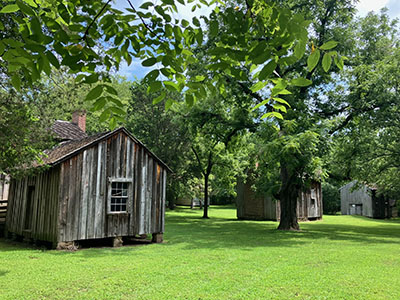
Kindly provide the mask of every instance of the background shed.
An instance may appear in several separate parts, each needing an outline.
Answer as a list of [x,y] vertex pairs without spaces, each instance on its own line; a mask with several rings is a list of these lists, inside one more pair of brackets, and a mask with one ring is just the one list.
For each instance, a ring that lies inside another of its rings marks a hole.
[[376,188],[371,187],[361,184],[357,186],[357,181],[353,181],[340,188],[341,210],[342,215],[359,215],[374,218],[389,218],[397,216],[397,210],[394,200],[389,199],[383,195],[379,195]]
[[[265,195],[261,195],[252,189],[252,185],[249,181],[245,183],[241,180],[239,180],[237,186],[237,197],[236,201],[237,209],[237,215],[238,219],[259,220],[270,220],[279,221],[280,217],[280,202],[278,201],[272,200],[272,198]],[[323,214],[322,205],[322,190],[320,182],[313,181],[310,188],[304,191],[300,192],[297,201],[297,215],[298,219],[304,221],[321,219]]]

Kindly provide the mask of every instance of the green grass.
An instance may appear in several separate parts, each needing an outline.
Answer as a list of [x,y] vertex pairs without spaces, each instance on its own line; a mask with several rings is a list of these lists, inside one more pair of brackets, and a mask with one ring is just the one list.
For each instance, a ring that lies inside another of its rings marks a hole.
[[238,221],[232,208],[219,208],[211,207],[209,220],[202,220],[200,210],[180,209],[166,213],[166,243],[141,246],[128,246],[120,248],[95,248],[69,252],[32,249],[24,245],[0,240],[0,299],[197,299],[375,299],[400,299],[400,220],[376,220],[350,216],[325,216],[322,221],[301,223],[302,232],[280,232],[275,230],[277,223],[273,222]]

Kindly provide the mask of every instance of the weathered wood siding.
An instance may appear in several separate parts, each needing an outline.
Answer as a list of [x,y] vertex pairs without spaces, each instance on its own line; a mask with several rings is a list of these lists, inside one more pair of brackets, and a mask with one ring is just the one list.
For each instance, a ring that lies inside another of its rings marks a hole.
[[279,217],[279,211],[278,202],[273,200],[269,197],[259,194],[251,188],[252,184],[249,182],[244,183],[242,180],[238,180],[237,187],[237,197],[236,201],[237,209],[237,216],[239,219],[260,220],[277,220]]
[[7,215],[6,222],[6,230],[25,237],[46,241],[57,242],[57,217],[59,181],[60,168],[57,166],[33,176],[23,178],[18,180],[12,179],[10,184]]
[[9,190],[9,182],[10,178],[6,175],[0,174],[0,224],[4,224],[5,222],[7,211],[7,206]]
[[341,211],[342,215],[353,215],[357,214],[369,217],[373,217],[373,207],[372,194],[367,187],[363,185],[359,189],[353,190],[353,188],[356,184],[356,182],[351,182],[340,188],[341,207]]
[[[240,179],[237,184],[237,198],[236,202],[237,206],[237,216],[239,219],[258,220],[275,220],[279,221],[280,217],[280,202],[274,200],[270,197],[259,194],[251,188],[251,182],[244,183]],[[297,203],[297,216],[299,220],[310,220],[322,218],[323,213],[322,204],[322,191],[321,184],[317,182],[312,182],[310,189],[300,192]]]
[[[120,132],[74,156],[61,164],[59,219],[59,241],[69,241],[121,236],[132,236],[138,234],[160,233],[164,231],[164,220],[166,177],[166,170],[146,149],[134,141],[124,133]],[[127,213],[108,213],[108,204],[110,193],[110,182],[114,179],[120,179],[129,180],[128,193]]]

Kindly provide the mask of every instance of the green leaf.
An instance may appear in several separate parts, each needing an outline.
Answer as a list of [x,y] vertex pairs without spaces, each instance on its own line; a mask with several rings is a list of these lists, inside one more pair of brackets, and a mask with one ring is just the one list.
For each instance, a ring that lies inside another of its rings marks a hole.
[[143,61],[142,64],[143,66],[148,67],[152,66],[157,63],[157,59],[153,57],[149,58]]
[[263,52],[252,60],[253,63],[256,64],[262,64],[264,63],[271,58],[271,53],[268,51],[263,51]]
[[200,21],[197,19],[199,18],[193,17],[192,21],[195,26],[200,27]]
[[49,76],[50,76],[51,72],[51,67],[49,61],[45,55],[43,54],[41,54],[41,64],[44,72]]
[[283,112],[287,113],[287,110],[285,106],[280,104],[274,104],[273,107],[274,109],[279,110]]
[[98,85],[92,89],[87,95],[85,99],[87,101],[92,100],[97,98],[102,94],[104,85]]
[[200,82],[204,80],[205,80],[206,77],[202,75],[197,75],[194,80],[196,82]]
[[160,95],[158,97],[154,98],[152,104],[153,102],[153,105],[160,103],[165,97],[166,95],[165,91],[162,91]]
[[160,70],[157,69],[153,70],[146,74],[145,78],[144,76],[144,81],[147,82],[152,82],[156,80],[159,75],[159,71]]
[[118,91],[113,87],[109,85],[103,85],[106,89],[108,93],[118,96]]
[[301,59],[303,56],[305,52],[306,48],[306,43],[302,41],[300,41],[295,45],[294,50],[294,55],[299,59]]
[[188,26],[189,26],[189,22],[187,20],[183,19],[181,21],[182,26],[185,28]]
[[156,92],[160,90],[162,86],[162,83],[159,81],[154,81],[149,84],[148,92],[151,93]]
[[276,95],[287,95],[292,94],[289,90],[285,89],[282,90],[276,93]]
[[117,106],[122,107],[124,106],[122,102],[118,99],[111,96],[107,96],[106,98],[110,101],[117,105]]
[[167,37],[171,37],[173,32],[173,29],[171,25],[170,24],[166,24],[165,27],[164,32],[165,30],[165,34]]
[[320,57],[320,51],[317,49],[315,49],[308,58],[307,61],[308,70],[311,72],[316,66],[318,64]]
[[14,74],[11,78],[11,82],[14,88],[19,91],[21,90],[21,85],[20,76],[18,74]]
[[269,102],[270,99],[266,99],[259,103],[251,109],[253,111],[264,105]]
[[169,108],[173,105],[174,101],[173,100],[169,98],[166,102],[165,105],[165,110],[169,110]]
[[329,41],[325,43],[321,46],[320,47],[321,50],[329,50],[335,48],[338,44],[338,42],[334,41]]
[[70,14],[67,9],[63,3],[60,3],[57,8],[59,14],[64,21],[68,24],[70,23]]
[[260,72],[258,77],[260,81],[262,81],[266,79],[276,68],[277,67],[277,63],[273,60],[270,61],[270,62],[266,64]]
[[20,9],[17,4],[11,4],[9,5],[8,5],[4,7],[0,10],[0,13],[11,13],[19,11]]
[[280,119],[283,120],[283,118],[282,114],[281,114],[277,112],[269,112],[265,114],[260,118],[263,119],[264,119],[268,117],[275,117]]
[[265,54],[263,53],[267,52],[269,55],[269,51],[267,51],[266,52],[267,45],[265,42],[259,42],[256,47],[249,53],[249,55],[251,59],[255,59],[259,56]]
[[101,97],[97,100],[96,101],[93,106],[93,110],[96,111],[100,110],[104,107],[107,102],[105,97]]
[[[95,73],[96,74],[92,74],[88,76],[83,77],[85,78],[84,83],[91,84],[96,83],[98,81],[99,77],[99,75]],[[79,75],[76,79],[78,80]],[[84,76],[83,74],[82,76]]]
[[331,66],[332,60],[331,55],[330,57],[329,53],[325,53],[322,60],[322,66],[325,72],[329,72],[327,71],[329,70]]
[[114,130],[116,128],[117,124],[117,120],[113,115],[110,119],[109,126],[111,130]]
[[178,85],[175,83],[171,81],[164,81],[164,86],[169,90],[175,92],[173,91],[178,91],[178,92],[180,91]]
[[343,70],[344,65],[344,61],[342,57],[334,57],[334,60],[337,67],[341,70]]
[[111,110],[114,114],[122,116],[126,114],[126,112],[120,108],[118,107],[113,106],[109,108],[111,109]]
[[266,81],[262,82],[264,81],[260,81],[258,82],[251,87],[251,91],[254,92],[256,92],[260,90],[266,86],[268,82]]
[[101,122],[101,123],[105,121],[109,118],[111,112],[109,108],[108,108],[104,110],[101,114],[99,118],[99,122]]
[[33,7],[36,8],[38,7],[36,3],[35,4],[34,0],[23,0],[24,2]]
[[153,6],[155,5],[151,2],[146,2],[144,3],[139,7],[145,10],[149,10],[147,9],[151,6]]
[[285,100],[281,98],[277,97],[274,97],[273,100],[282,104],[284,104],[288,106],[289,107],[291,107],[289,103]]
[[51,51],[47,51],[46,53],[45,51],[45,54],[50,63],[55,67],[58,68],[60,67],[60,64],[58,60],[55,56]]
[[17,3],[18,7],[22,10],[21,11],[27,15],[34,16],[35,14],[35,12],[30,8],[32,7],[30,7],[21,1],[17,1]]
[[272,89],[271,92],[272,97],[273,96],[278,95],[279,92],[285,89],[286,89],[287,85],[288,85],[287,81],[280,78],[272,81],[276,84]]
[[312,84],[312,81],[302,77],[298,77],[300,78],[296,78],[291,81],[291,84],[295,86],[304,87],[308,86]]
[[210,23],[210,27],[209,32],[210,32],[210,36],[213,37],[218,35],[219,28],[218,27],[218,22],[216,20],[212,20]]
[[185,97],[186,104],[190,107],[192,107],[194,103],[194,98],[192,94],[186,94]]

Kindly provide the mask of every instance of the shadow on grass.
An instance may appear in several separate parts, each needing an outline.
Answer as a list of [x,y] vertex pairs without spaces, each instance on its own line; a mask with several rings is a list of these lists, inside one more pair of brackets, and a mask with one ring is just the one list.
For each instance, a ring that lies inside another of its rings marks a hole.
[[384,227],[374,224],[368,225],[369,220],[361,219],[361,225],[343,224],[328,224],[321,221],[302,223],[301,226],[303,230],[299,232],[289,232],[276,230],[277,222],[268,222],[246,221],[213,218],[208,220],[192,217],[170,216],[167,221],[167,232],[176,233],[168,235],[171,244],[184,243],[187,249],[200,248],[241,248],[243,249],[257,247],[293,247],[319,239],[323,239],[341,241],[348,241],[357,243],[374,244],[398,244],[400,241],[400,228],[398,221],[390,222],[383,220],[371,220],[374,223],[384,223]]
[[[287,247],[297,247],[318,240],[344,241],[366,245],[381,244],[398,244],[400,240],[400,219],[386,220],[378,220],[355,216],[345,216],[331,217],[329,222],[321,221],[301,223],[302,231],[298,232],[289,232],[276,230],[278,223],[270,221],[251,221],[223,218],[218,218],[202,219],[199,212],[184,208],[180,208],[169,212],[166,218],[166,243],[152,246],[163,247],[173,247],[179,246],[179,250],[208,249],[240,249],[244,251],[249,251],[254,248]],[[108,248],[96,248],[80,250],[76,252],[60,251],[48,251],[55,255],[77,255],[78,257],[95,258],[99,256],[124,255],[129,255],[141,247],[126,246],[118,249]],[[25,250],[16,246],[0,250],[5,251]],[[337,217],[338,222],[331,222]],[[220,208],[224,210],[228,208]]]

